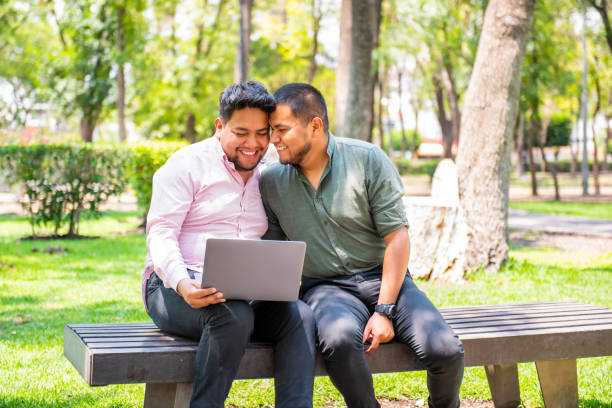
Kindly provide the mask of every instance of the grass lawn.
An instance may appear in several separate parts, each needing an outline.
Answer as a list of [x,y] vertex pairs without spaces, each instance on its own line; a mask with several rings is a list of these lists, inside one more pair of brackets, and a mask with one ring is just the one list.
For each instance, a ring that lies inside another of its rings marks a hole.
[[[560,187],[578,186],[582,187],[582,179],[579,167],[576,175],[572,176],[568,173],[563,172],[558,174],[558,182]],[[521,176],[518,176],[516,172],[512,171],[510,175],[510,181],[512,185],[531,188],[531,177],[528,171]],[[544,173],[536,170],[536,178],[538,187],[554,187],[554,182],[551,173],[549,172]],[[602,186],[608,186],[612,185],[612,173],[599,173],[599,181]],[[594,179],[592,171],[588,178],[589,187],[592,188],[594,184]]]
[[[63,328],[66,323],[148,321],[140,297],[140,278],[145,256],[145,241],[143,235],[131,232],[139,222],[138,213],[108,212],[99,220],[89,219],[83,222],[80,233],[102,236],[98,239],[63,241],[18,241],[19,237],[31,234],[27,220],[11,216],[0,216],[0,397],[0,407],[142,407],[144,385],[124,385],[90,388],[62,355]],[[474,274],[464,285],[456,285],[422,282],[417,283],[438,306],[561,300],[581,301],[612,307],[612,298],[609,294],[612,274],[612,253],[564,252],[557,250],[512,248],[510,263],[497,275]],[[612,407],[612,357],[578,360],[580,407]],[[392,398],[421,398],[427,395],[424,372],[374,375],[377,395]],[[272,380],[235,381],[228,403],[242,407],[273,406]],[[491,399],[483,367],[466,369],[461,392],[462,397]],[[534,364],[521,364],[519,370],[523,400],[526,406],[542,406]],[[326,377],[315,381],[315,406],[343,406],[340,396]],[[47,253],[45,248],[62,246],[59,252]]]
[[612,220],[612,202],[604,203],[589,203],[546,201],[522,201],[520,202],[510,202],[508,207],[536,213],[559,214],[594,218]]

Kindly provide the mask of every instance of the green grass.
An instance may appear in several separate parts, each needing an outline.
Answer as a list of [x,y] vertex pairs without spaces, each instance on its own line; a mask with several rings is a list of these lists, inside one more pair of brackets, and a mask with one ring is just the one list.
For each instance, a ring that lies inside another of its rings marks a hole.
[[[65,241],[19,241],[18,237],[31,234],[26,219],[9,216],[0,217],[0,368],[0,407],[142,407],[144,385],[120,385],[90,388],[62,355],[63,327],[66,323],[148,321],[140,297],[140,279],[145,253],[144,235],[131,232],[139,222],[138,213],[106,213],[100,220],[85,220],[80,233],[101,236],[97,239]],[[421,282],[417,283],[438,306],[561,300],[570,299],[612,307],[612,299],[608,293],[612,274],[612,252],[600,254],[512,248],[510,263],[497,275],[474,274],[462,285]],[[612,357],[578,360],[580,407],[612,407]],[[427,396],[425,372],[374,375],[377,396],[393,398],[422,398]],[[243,407],[273,406],[273,380],[235,381],[228,403]],[[521,364],[519,368],[522,396],[526,406],[542,406],[534,364]],[[483,367],[466,368],[461,396],[488,399],[490,395]],[[317,378],[315,385],[315,406],[343,406],[340,396],[327,378]],[[69,251],[63,254],[42,252],[46,248],[60,245]]]
[[[560,187],[582,187],[582,181],[580,168],[578,168],[576,175],[572,176],[567,172],[562,172],[558,173],[558,183]],[[531,188],[531,176],[528,170],[522,176],[518,176],[516,172],[512,172],[510,176],[510,181],[513,186],[519,186]],[[550,172],[544,173],[536,170],[536,178],[538,187],[554,187],[554,181]],[[612,184],[612,173],[599,173],[599,180],[601,186],[608,186]],[[594,184],[594,178],[592,173],[590,173],[588,179],[588,183],[591,189]]]
[[591,203],[569,202],[545,201],[525,201],[523,202],[510,202],[509,207],[535,213],[558,214],[612,220],[612,202],[604,203]]

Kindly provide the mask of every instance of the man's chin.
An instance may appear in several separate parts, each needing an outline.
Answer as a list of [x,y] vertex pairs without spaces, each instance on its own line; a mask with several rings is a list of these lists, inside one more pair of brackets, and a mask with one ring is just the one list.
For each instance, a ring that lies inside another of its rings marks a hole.
[[240,161],[234,162],[234,165],[237,171],[250,171],[256,168],[257,166],[261,161],[262,157],[261,157],[254,163],[256,164],[248,163],[243,163]]

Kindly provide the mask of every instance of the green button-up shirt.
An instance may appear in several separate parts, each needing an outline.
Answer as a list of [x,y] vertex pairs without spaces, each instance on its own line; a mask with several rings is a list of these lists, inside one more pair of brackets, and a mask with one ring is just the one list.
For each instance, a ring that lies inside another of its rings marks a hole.
[[382,263],[385,249],[384,236],[408,224],[402,199],[404,192],[399,174],[390,160],[381,149],[371,144],[354,139],[336,138],[330,135],[327,150],[329,160],[322,174],[318,189],[314,189],[298,166],[277,164],[264,171],[260,180],[260,189],[268,219],[268,230],[263,239],[287,239],[307,242],[303,276],[319,278],[354,274],[367,271]]

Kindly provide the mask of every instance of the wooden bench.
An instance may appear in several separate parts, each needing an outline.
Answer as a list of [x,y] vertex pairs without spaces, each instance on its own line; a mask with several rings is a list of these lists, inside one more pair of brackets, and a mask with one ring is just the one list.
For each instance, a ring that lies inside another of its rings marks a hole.
[[[495,407],[516,407],[520,402],[517,363],[535,362],[545,405],[549,408],[578,406],[576,359],[580,358],[612,355],[612,310],[603,307],[571,302],[551,302],[504,305],[494,305],[442,308],[441,313],[463,341],[466,366],[484,366]],[[64,331],[64,354],[90,386],[113,384],[146,383],[144,407],[148,408],[157,407],[187,407],[191,394],[196,346],[196,342],[161,332],[151,323],[119,323],[115,324],[68,324]],[[410,348],[398,342],[383,345],[367,359],[373,373],[410,371],[423,369]],[[269,378],[273,376],[273,356],[271,346],[263,344],[250,344],[242,360],[237,379]],[[316,375],[327,375],[320,355],[316,369]]]

